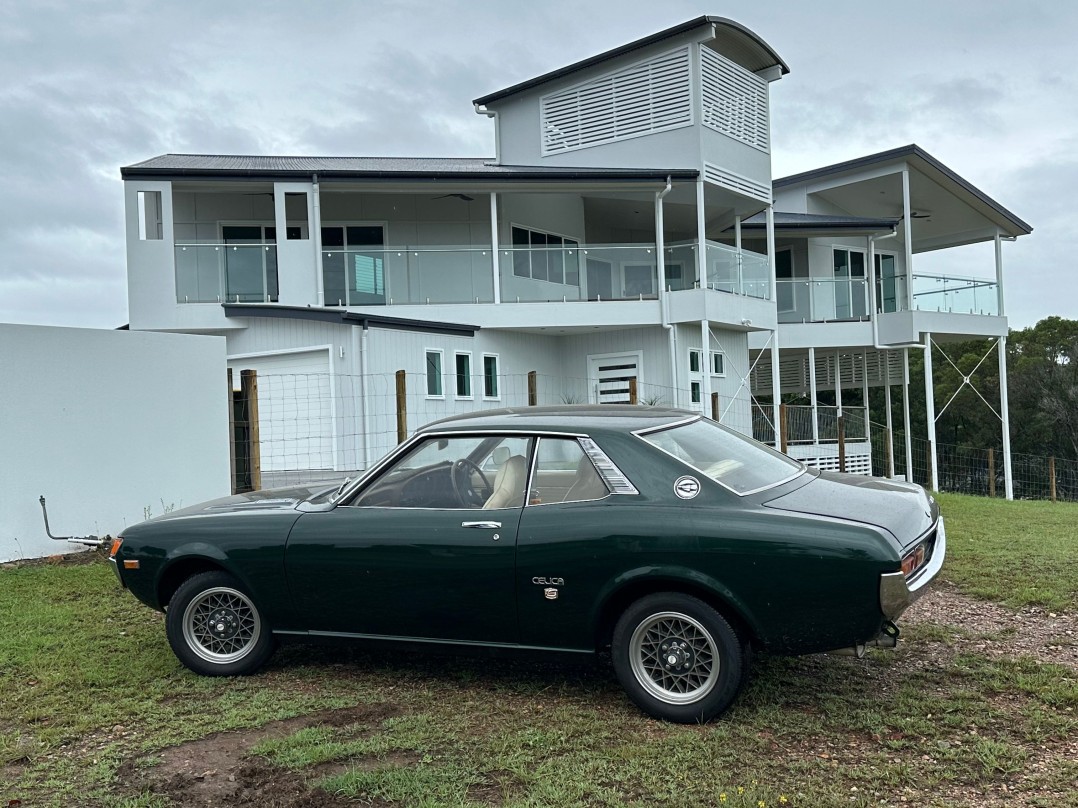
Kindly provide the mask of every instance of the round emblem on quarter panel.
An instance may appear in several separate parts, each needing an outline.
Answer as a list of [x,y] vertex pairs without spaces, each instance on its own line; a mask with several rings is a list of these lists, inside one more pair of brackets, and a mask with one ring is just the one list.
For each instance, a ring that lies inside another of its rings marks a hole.
[[674,486],[674,491],[677,496],[682,499],[691,499],[697,496],[700,491],[700,483],[695,477],[689,476],[682,476],[675,481]]

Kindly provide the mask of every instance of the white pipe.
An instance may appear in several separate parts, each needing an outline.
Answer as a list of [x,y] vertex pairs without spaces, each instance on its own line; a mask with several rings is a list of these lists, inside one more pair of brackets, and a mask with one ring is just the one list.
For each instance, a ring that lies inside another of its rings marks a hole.
[[1005,316],[1003,275],[1001,236],[1000,232],[997,230],[994,240],[995,258],[995,263],[997,286],[998,316]]
[[369,470],[371,466],[371,447],[370,442],[371,438],[370,417],[367,393],[367,380],[366,376],[367,364],[367,342],[368,330],[365,322],[360,329],[358,354],[359,362],[360,389],[359,393],[361,409],[361,420],[363,425],[364,443],[364,469]]
[[[775,428],[774,444],[776,449],[781,447],[780,421],[781,399],[780,356],[778,329],[777,325],[772,332],[771,363],[773,410],[773,421]],[[773,204],[769,203],[766,209],[766,233],[770,281],[771,301],[773,305],[777,305],[777,280],[776,247],[774,224],[774,211]],[[739,268],[741,265],[741,252],[738,256]]]
[[885,351],[880,355],[884,365],[885,384],[886,426],[888,434],[888,444],[889,448],[887,473],[889,478],[894,478],[894,451],[892,397],[889,356],[889,351]]
[[904,248],[904,253],[907,284],[907,310],[913,311],[913,267],[911,209],[909,171],[907,167],[901,172],[902,182],[904,237],[905,241]]
[[881,344],[879,337],[877,313],[878,304],[875,292],[875,244],[883,240],[896,237],[898,232],[896,226],[891,233],[879,237],[873,236],[868,237],[869,269],[867,275],[869,286],[870,310],[873,338],[873,347],[878,350],[903,348],[908,347],[921,347],[921,343],[916,342],[893,344]]
[[492,251],[493,289],[493,301],[496,305],[501,302],[500,276],[500,268],[499,253],[500,249],[498,229],[497,200],[497,193],[492,191],[490,195],[490,208]]
[[701,386],[702,390],[701,399],[701,412],[707,417],[711,395],[710,350],[710,326],[709,321],[706,317],[700,321],[701,331]]
[[835,385],[837,417],[841,417],[843,413],[842,408],[841,367],[841,355],[839,351],[835,351],[835,377],[834,381]]
[[815,348],[810,346],[808,351],[810,389],[810,397],[812,416],[812,425],[813,445],[819,447],[819,435],[818,414],[816,366],[815,353]]
[[[315,289],[319,290],[315,301],[324,306],[323,272],[322,255],[321,226],[320,203],[320,188],[316,172],[312,177],[313,191],[312,195],[313,211],[313,228],[312,241],[315,252]],[[286,227],[283,235],[287,240],[287,211],[285,218]]]
[[697,210],[697,234],[698,238],[697,255],[698,288],[703,289],[707,287],[706,264],[706,238],[705,197],[703,180],[698,180],[696,192]]
[[499,112],[490,110],[473,103],[474,111],[478,114],[494,119],[495,125],[495,164],[501,164],[500,134],[500,127]]
[[670,360],[670,369],[671,389],[674,400],[673,405],[677,407],[678,385],[677,358],[675,328],[669,323],[669,302],[665,264],[664,214],[663,199],[672,189],[672,179],[668,177],[664,188],[655,194],[655,231],[656,237],[657,271],[659,285],[661,323],[662,327],[667,331]]

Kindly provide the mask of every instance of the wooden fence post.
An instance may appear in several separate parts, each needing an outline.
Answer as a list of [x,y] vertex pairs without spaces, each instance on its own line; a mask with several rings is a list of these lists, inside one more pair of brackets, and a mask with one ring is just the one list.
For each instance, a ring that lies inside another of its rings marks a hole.
[[1055,456],[1049,456],[1050,497],[1052,502],[1057,502],[1057,495],[1055,459]]
[[787,404],[783,402],[780,406],[780,447],[782,452],[787,454],[788,444],[788,419]]
[[837,440],[839,473],[846,473],[845,433],[845,415],[840,415],[837,419]]
[[407,439],[408,427],[407,429],[406,378],[406,373],[403,369],[397,371],[395,375],[396,403],[396,416],[397,438],[399,444],[403,442]]
[[988,450],[988,478],[989,496],[993,498],[996,497],[995,461],[994,448],[990,447]]
[[720,418],[719,401],[719,396],[718,392],[711,392],[711,419],[718,422]]
[[248,424],[249,456],[249,466],[251,490],[261,490],[261,478],[260,445],[257,383],[257,374],[255,370],[241,370],[241,386]]
[[230,469],[230,487],[232,495],[237,493],[236,467],[236,448],[235,443],[236,439],[235,422],[235,396],[233,388],[233,377],[232,368],[227,368],[227,391],[228,423],[229,427],[228,434]]
[[528,372],[527,380],[528,392],[528,406],[537,406],[538,395],[537,384],[537,372],[533,370]]
[[638,404],[637,381],[636,377],[631,377],[628,381],[629,386],[628,390],[629,400],[629,404],[634,405]]

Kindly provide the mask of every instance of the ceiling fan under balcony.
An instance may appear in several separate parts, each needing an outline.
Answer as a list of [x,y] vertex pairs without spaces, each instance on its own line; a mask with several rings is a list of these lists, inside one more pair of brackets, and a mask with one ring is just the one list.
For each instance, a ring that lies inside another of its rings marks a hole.
[[474,201],[474,197],[461,193],[449,193],[439,196],[433,197],[432,199],[456,198],[464,201],[469,202]]

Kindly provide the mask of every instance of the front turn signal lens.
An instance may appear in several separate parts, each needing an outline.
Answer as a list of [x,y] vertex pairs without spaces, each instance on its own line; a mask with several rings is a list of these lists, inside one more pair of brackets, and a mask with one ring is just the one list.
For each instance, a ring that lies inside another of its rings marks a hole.
[[112,541],[109,553],[109,558],[115,558],[122,545],[123,541],[123,537],[117,537]]

